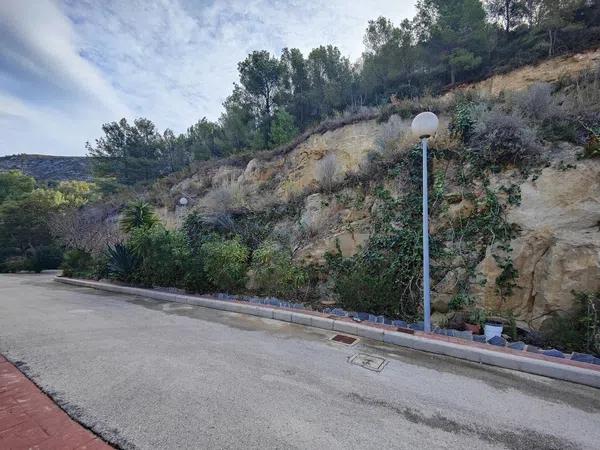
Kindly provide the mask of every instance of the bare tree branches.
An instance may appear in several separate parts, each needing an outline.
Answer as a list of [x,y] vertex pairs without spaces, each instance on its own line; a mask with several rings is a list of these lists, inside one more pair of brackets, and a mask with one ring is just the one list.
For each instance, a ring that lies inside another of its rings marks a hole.
[[112,245],[123,240],[123,235],[119,228],[117,217],[117,209],[112,205],[92,205],[81,208],[69,208],[53,215],[49,222],[51,232],[61,244],[67,247],[84,251],[93,255],[101,254],[108,245]]

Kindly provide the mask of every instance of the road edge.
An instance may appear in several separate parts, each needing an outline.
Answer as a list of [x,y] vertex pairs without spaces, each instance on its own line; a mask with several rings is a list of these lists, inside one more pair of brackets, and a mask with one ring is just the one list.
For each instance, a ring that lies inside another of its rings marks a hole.
[[448,342],[421,336],[367,326],[334,318],[319,316],[305,312],[298,312],[280,308],[271,308],[248,303],[218,300],[205,297],[171,293],[94,281],[60,277],[55,277],[54,281],[65,284],[96,289],[121,294],[141,296],[158,300],[195,305],[220,310],[245,314],[319,328],[332,331],[337,331],[394,345],[498,367],[519,371],[594,387],[600,389],[600,371],[539,359],[471,346],[462,343]]
[[[20,448],[24,446],[31,448],[66,448],[67,444],[81,448],[100,450],[119,449],[118,445],[101,435],[68,411],[49,393],[41,386],[24,370],[23,364],[12,360],[6,355],[0,354],[0,367],[5,364],[0,375],[0,393],[0,411],[4,410],[5,414],[3,419],[10,421],[11,417],[19,414],[27,416],[21,421],[13,422],[12,427],[3,430],[0,437],[0,444],[7,444],[6,440],[11,439],[22,442],[6,448]],[[41,428],[47,436],[40,439],[35,434],[35,428]],[[6,406],[7,402],[11,395],[17,398],[17,404]],[[10,378],[10,383],[2,385],[3,379]],[[25,430],[19,429],[28,424]],[[72,424],[71,430],[66,429]],[[10,409],[17,407],[17,411]],[[63,423],[66,417],[67,424]],[[25,379],[25,385],[21,384]]]

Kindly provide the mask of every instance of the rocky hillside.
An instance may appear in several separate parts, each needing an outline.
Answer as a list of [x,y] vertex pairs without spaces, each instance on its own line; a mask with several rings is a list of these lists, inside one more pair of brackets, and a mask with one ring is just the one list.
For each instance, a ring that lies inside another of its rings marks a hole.
[[525,66],[504,74],[498,74],[479,82],[459,87],[458,90],[468,90],[488,93],[486,94],[497,95],[504,91],[512,91],[522,89],[533,83],[545,82],[550,83],[558,83],[569,78],[599,65],[600,63],[600,48],[576,54],[562,56],[543,61],[538,64]]
[[[535,324],[540,324],[553,312],[570,310],[573,305],[573,291],[584,291],[593,292],[600,289],[600,160],[577,160],[578,149],[564,144],[557,148],[549,167],[542,169],[540,173],[518,182],[521,197],[520,204],[508,209],[508,220],[520,229],[518,236],[510,241],[511,259],[517,274],[511,294],[503,298],[499,295],[494,281],[502,274],[503,268],[494,254],[498,249],[492,246],[487,249],[485,257],[476,268],[486,282],[472,287],[480,302],[491,308],[503,307],[514,310],[517,316]],[[495,184],[505,183],[512,174],[502,174],[492,179]]]
[[47,181],[76,180],[91,180],[92,178],[89,158],[85,157],[71,157],[40,155],[23,154],[0,157],[0,171],[4,171],[17,169],[28,175],[33,176],[36,180]]
[[[242,159],[200,164],[186,172],[163,179],[149,195],[168,225],[177,226],[191,209],[210,221],[224,218],[260,224],[261,238],[281,241],[293,249],[295,261],[324,268],[319,278],[319,296],[324,303],[344,302],[344,290],[361,289],[365,296],[344,307],[381,312],[398,311],[397,305],[418,295],[420,274],[418,253],[420,217],[419,154],[409,130],[410,118],[416,111],[428,109],[438,112],[442,122],[439,133],[432,142],[432,208],[433,300],[435,320],[443,324],[459,311],[481,308],[491,314],[514,317],[523,328],[540,329],[548,318],[570,311],[574,306],[573,291],[600,291],[600,161],[587,154],[598,135],[582,133],[577,122],[600,112],[597,72],[583,81],[577,77],[598,62],[599,51],[543,64],[544,77],[522,75],[538,73],[534,67],[521,69],[512,76],[502,75],[502,84],[512,89],[496,91],[499,81],[479,83],[463,91],[413,104],[395,104],[375,118],[321,130],[291,149],[261,155],[249,161]],[[405,290],[388,295],[392,304],[376,304],[379,290],[370,291],[352,276],[352,266],[358,273],[378,258],[387,258],[405,268],[396,272]],[[332,266],[331,255],[338,255],[344,263]],[[182,196],[190,202],[184,209],[177,205]],[[540,77],[555,85],[534,85]]]

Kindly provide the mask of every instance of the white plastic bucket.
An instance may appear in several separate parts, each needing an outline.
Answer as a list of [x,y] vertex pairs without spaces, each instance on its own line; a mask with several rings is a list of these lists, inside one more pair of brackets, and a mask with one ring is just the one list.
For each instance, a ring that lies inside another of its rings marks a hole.
[[487,322],[484,326],[484,332],[486,340],[487,342],[495,336],[501,337],[501,336],[503,329],[503,325],[501,324],[487,324]]

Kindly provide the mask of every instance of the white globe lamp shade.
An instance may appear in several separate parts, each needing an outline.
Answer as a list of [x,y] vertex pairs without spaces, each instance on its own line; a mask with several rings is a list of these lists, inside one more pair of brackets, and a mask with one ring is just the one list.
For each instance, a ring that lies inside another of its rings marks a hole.
[[437,130],[439,123],[438,117],[432,112],[424,112],[417,115],[413,120],[411,126],[412,132],[416,137],[421,138],[426,138],[431,136],[435,134]]
[[188,199],[186,197],[182,197],[181,199],[180,197],[179,204],[182,206],[186,206],[188,203]]

